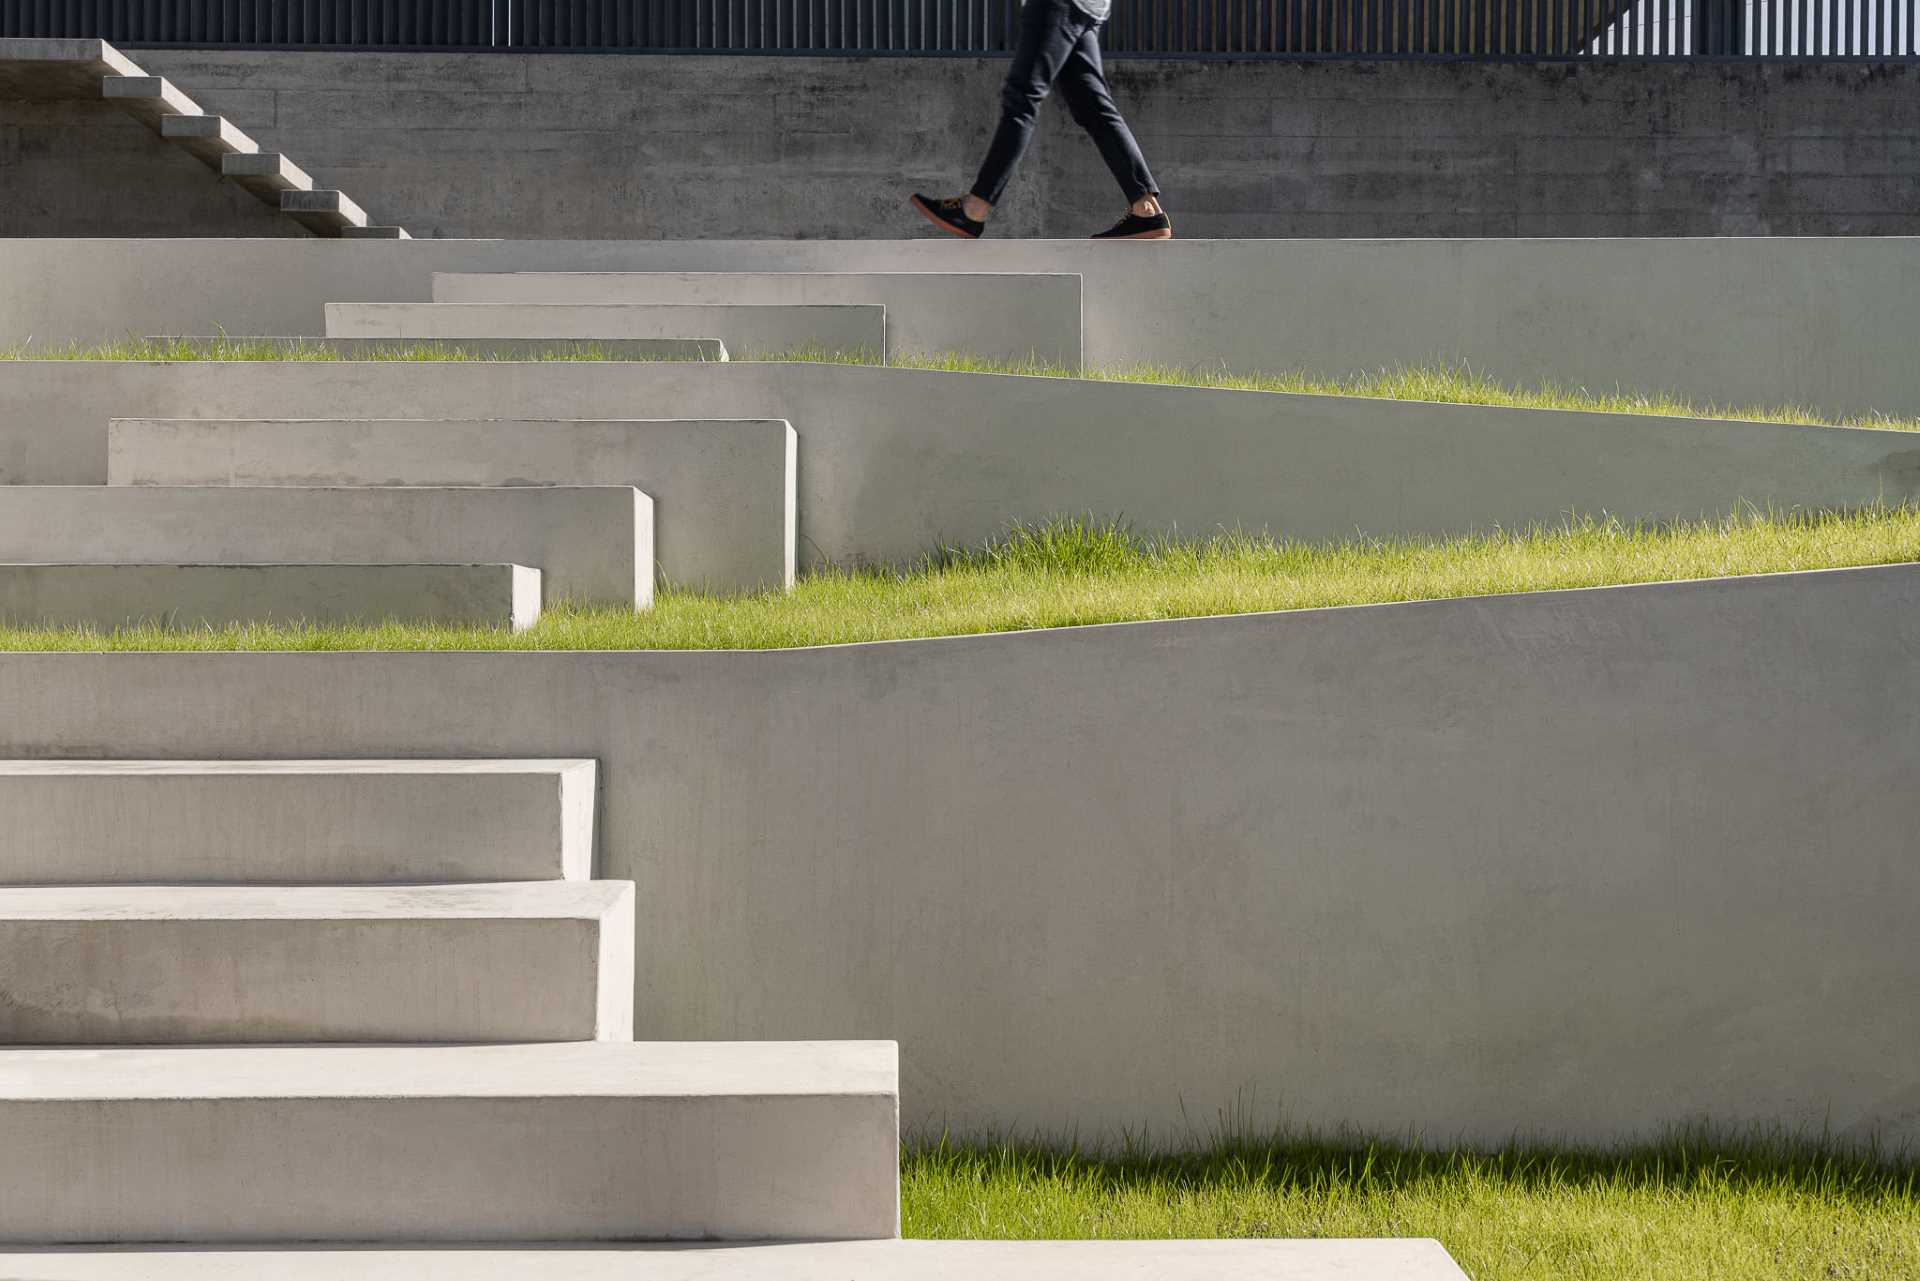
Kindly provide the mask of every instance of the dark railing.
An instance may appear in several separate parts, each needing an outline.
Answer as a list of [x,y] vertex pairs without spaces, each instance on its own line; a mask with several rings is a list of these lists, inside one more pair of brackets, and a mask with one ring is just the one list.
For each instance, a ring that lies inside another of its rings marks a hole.
[[[138,46],[867,54],[999,54],[1011,48],[1019,0],[0,0],[0,36],[94,36]],[[1499,58],[1656,57],[1913,59],[1920,56],[1920,0],[1116,0],[1102,44],[1113,54],[1160,56],[1370,56]]]

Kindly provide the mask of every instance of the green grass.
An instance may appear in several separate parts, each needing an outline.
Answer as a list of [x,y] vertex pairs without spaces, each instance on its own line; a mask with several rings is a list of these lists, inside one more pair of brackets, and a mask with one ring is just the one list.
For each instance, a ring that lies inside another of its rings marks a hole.
[[529,631],[392,624],[370,627],[245,627],[193,630],[148,626],[113,632],[0,629],[0,650],[545,650],[777,648],[1530,591],[1903,562],[1920,559],[1920,509],[1903,505],[1840,515],[1745,516],[1664,527],[1634,527],[1598,520],[1442,541],[1359,541],[1322,547],[1228,534],[1202,540],[1143,539],[1110,522],[1061,520],[1022,528],[984,547],[943,551],[900,571],[831,569],[804,576],[792,592],[729,597],[666,589],[647,613],[556,608]]
[[933,1144],[906,1149],[902,1170],[903,1232],[913,1238],[1094,1238],[1431,1236],[1439,1239],[1474,1281],[1841,1281],[1896,1281],[1920,1277],[1920,1167],[1912,1160],[1776,1140],[1716,1141],[1683,1136],[1610,1154],[1517,1147],[1498,1152],[1425,1152],[1406,1144],[1306,1137],[1221,1144],[1190,1154],[1138,1153],[1104,1157],[1022,1146]]

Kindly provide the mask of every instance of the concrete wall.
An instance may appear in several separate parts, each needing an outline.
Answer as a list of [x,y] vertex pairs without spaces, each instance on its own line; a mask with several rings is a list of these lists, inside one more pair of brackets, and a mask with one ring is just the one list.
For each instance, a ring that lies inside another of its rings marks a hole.
[[1078,1128],[1089,1141],[1128,1126],[1178,1138],[1237,1107],[1240,1119],[1415,1129],[1434,1142],[1534,1134],[1603,1141],[1702,1116],[1920,1143],[1912,1048],[1920,1042],[1920,935],[1914,931],[1920,716],[1907,692],[1920,687],[1920,567],[1911,566],[779,652],[460,654],[0,654],[0,757],[594,756],[601,766],[600,874],[638,882],[636,1034],[644,1038],[898,1037],[908,1126]]
[[1920,415],[1920,363],[1912,359],[1916,298],[1920,298],[1920,238],[1822,239],[1173,242],[1155,245],[1060,242],[429,242],[0,240],[0,345],[104,342],[147,333],[323,334],[326,302],[427,300],[435,271],[1060,271],[1084,276],[1085,359],[1100,366],[1153,362],[1250,370],[1305,369],[1327,374],[1438,360],[1461,361],[1502,380],[1675,393],[1701,402],[1810,405],[1834,413],[1884,411]]
[[[1111,76],[1184,235],[1211,237],[1914,234],[1920,228],[1920,67],[1894,64],[1690,65],[1113,60]],[[971,181],[986,146],[1004,62],[991,59],[853,59],[272,53],[141,50],[134,56],[328,184],[342,186],[380,221],[405,223],[416,235],[532,237],[855,237],[931,234],[901,203],[911,188],[954,191]],[[0,234],[255,234],[263,215],[237,195],[229,216],[208,173],[182,154],[161,165],[136,125],[90,112],[22,116],[0,113],[0,150],[15,196],[0,203]],[[1002,209],[996,235],[1079,237],[1105,226],[1120,212],[1118,189],[1057,103]]]

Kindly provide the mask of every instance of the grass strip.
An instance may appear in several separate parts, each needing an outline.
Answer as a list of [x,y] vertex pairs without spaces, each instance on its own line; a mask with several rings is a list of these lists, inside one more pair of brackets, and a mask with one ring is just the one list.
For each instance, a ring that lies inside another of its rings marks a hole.
[[1496,531],[1450,540],[1360,540],[1321,546],[1230,533],[1204,539],[1144,538],[1111,521],[1061,519],[1023,527],[982,547],[946,549],[904,569],[823,569],[803,576],[792,592],[720,597],[681,589],[662,590],[650,612],[553,608],[529,631],[394,623],[357,627],[250,626],[198,629],[145,625],[119,630],[0,628],[0,651],[177,650],[181,651],[765,649],[1549,590],[1920,561],[1920,508],[1902,505],[1842,514],[1748,514],[1661,527],[1591,519],[1520,531]]

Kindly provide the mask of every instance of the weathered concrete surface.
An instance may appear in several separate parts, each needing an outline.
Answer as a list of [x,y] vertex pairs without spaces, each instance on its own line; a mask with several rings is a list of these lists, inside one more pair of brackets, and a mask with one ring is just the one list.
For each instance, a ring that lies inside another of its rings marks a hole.
[[[1508,64],[1347,60],[1193,61],[1112,58],[1116,96],[1164,187],[1180,234],[1205,237],[1815,234],[1920,233],[1920,67],[1895,64],[1608,63]],[[201,102],[422,236],[874,238],[934,234],[903,204],[910,190],[958,191],[975,175],[995,121],[1002,58],[849,59],[141,50],[142,65],[191,89]],[[1055,103],[998,213],[991,235],[1086,237],[1119,216],[1122,198],[1089,142]],[[79,139],[12,172],[27,207],[0,211],[0,234],[125,234],[154,220],[100,194],[73,158],[92,149]],[[204,225],[178,217],[174,234],[208,234]],[[159,186],[145,202],[164,208],[176,187]],[[49,205],[78,220],[34,214]]]
[[61,1045],[215,1043],[631,1041],[633,998],[633,885],[625,881],[538,881],[479,885],[302,888],[140,886],[0,888],[0,973],[7,975],[0,1010],[0,1043]]
[[632,485],[654,499],[656,557],[663,580],[720,591],[784,590],[792,585],[795,566],[797,437],[783,420],[704,420],[541,421],[537,420],[289,420],[243,421],[120,419],[110,423],[107,482],[118,485]]
[[0,760],[0,884],[219,883],[263,885],[584,879],[593,873],[596,768],[590,759],[490,759],[180,760]]
[[721,1276],[742,1281],[1131,1281],[1465,1281],[1465,1275],[1434,1240],[1267,1240],[1091,1241],[883,1241],[570,1247],[442,1251],[329,1250],[274,1248],[223,1251],[45,1250],[0,1253],[0,1272],[52,1281],[253,1281],[264,1275],[291,1281],[705,1281]]
[[1041,362],[1075,369],[1082,361],[1081,281],[1076,275],[990,272],[712,272],[435,273],[432,286],[434,301],[444,303],[637,304],[884,304],[890,356],[966,352],[988,359]]
[[888,354],[886,308],[873,305],[640,305],[602,306],[328,302],[325,311],[328,338],[436,340],[476,338],[610,340],[634,339],[717,340],[734,355],[768,355],[816,348],[826,352],[867,355],[883,359]]
[[382,753],[593,755],[603,770],[602,874],[639,882],[636,1028],[659,1037],[896,1036],[903,1047],[910,1124],[1114,1138],[1122,1128],[1184,1142],[1215,1123],[1353,1125],[1446,1143],[1530,1136],[1607,1143],[1698,1118],[1920,1144],[1910,1049],[1920,1042],[1920,938],[1912,928],[1920,791],[1909,784],[1920,741],[1920,566],[762,653],[0,655],[0,752],[15,755]]
[[183,626],[221,626],[240,623],[376,623],[389,619],[501,626],[522,630],[539,620],[542,601],[540,570],[514,564],[360,565],[0,564],[0,622],[30,626],[87,626],[108,629],[161,619]]
[[248,1240],[477,1242],[674,1238],[868,1238],[897,1236],[897,1050],[891,1042],[776,1044],[596,1043],[426,1047],[274,1047],[0,1051],[0,1239],[17,1242],[230,1241]]
[[511,563],[540,568],[547,603],[569,599],[612,607],[643,608],[651,604],[654,582],[651,502],[645,494],[627,487],[376,488],[16,486],[0,489],[0,562],[88,563],[361,564]]
[[1920,280],[1920,238],[1175,242],[1153,245],[988,241],[966,244],[948,240],[908,242],[394,242],[345,245],[317,242],[0,240],[0,344],[115,341],[130,333],[322,334],[325,302],[425,300],[436,271],[1066,271],[1084,276],[1085,360],[1100,367],[1152,363],[1252,370],[1300,369],[1336,377],[1385,366],[1455,361],[1505,381],[1658,391],[1718,404],[1801,404],[1832,413],[1894,412],[1920,416],[1920,369],[1909,353]]
[[[908,561],[940,546],[1002,536],[1010,524],[1060,514],[1122,517],[1141,529],[1198,535],[1234,527],[1312,540],[1463,532],[1602,512],[1624,520],[1698,518],[1743,506],[1834,508],[1920,496],[1920,437],[1909,433],[1717,422],[802,363],[529,365],[404,363],[138,363],[0,361],[0,479],[102,479],[106,423],[118,414],[247,418],[316,413],[346,417],[609,417],[657,404],[699,418],[785,418],[799,436],[798,535],[801,564]],[[370,474],[343,460],[315,478],[361,479]]]

